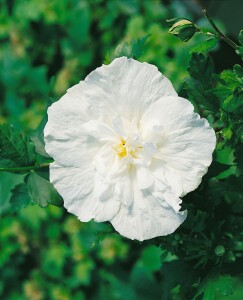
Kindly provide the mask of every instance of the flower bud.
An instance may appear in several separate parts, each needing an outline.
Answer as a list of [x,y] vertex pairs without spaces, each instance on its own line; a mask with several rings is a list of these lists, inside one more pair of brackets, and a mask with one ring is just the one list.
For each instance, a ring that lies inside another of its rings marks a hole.
[[[181,40],[185,42],[186,42],[191,39],[196,32],[199,31],[199,28],[193,23],[189,20],[185,19],[180,19],[172,19],[175,21],[171,28],[169,29],[169,33],[173,34]],[[167,21],[171,24],[173,22],[171,22],[172,20]]]
[[225,249],[222,245],[218,245],[215,249],[214,251],[217,256],[221,256],[224,255],[225,251]]

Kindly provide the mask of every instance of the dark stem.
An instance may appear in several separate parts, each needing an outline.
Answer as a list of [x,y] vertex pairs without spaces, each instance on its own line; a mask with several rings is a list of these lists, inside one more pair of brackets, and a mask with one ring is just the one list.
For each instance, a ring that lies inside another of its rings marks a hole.
[[220,39],[225,41],[225,42],[236,50],[238,46],[237,45],[237,44],[233,42],[233,41],[223,34],[215,24],[212,19],[208,16],[207,11],[204,9],[202,12],[216,32],[218,36]]
[[43,163],[43,164],[31,166],[21,167],[5,168],[0,168],[0,172],[22,172],[34,170],[39,169],[46,167],[48,167],[50,163]]

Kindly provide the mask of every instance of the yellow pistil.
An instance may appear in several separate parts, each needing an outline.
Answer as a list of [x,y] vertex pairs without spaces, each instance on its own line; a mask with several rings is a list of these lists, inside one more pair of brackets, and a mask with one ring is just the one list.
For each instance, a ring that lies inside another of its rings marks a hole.
[[127,156],[127,155],[131,155],[134,158],[136,158],[137,151],[142,148],[142,146],[138,146],[134,148],[131,147],[130,143],[126,141],[123,139],[121,139],[120,143],[118,145],[114,145],[113,148],[116,152],[119,158],[121,159]]
[[117,155],[121,158],[123,158],[127,155],[127,151],[126,146],[125,148],[126,142],[123,140],[121,140],[121,142],[116,148]]

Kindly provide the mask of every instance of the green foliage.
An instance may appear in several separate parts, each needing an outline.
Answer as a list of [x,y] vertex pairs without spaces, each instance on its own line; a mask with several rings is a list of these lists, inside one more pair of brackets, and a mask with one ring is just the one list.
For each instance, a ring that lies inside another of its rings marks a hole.
[[[186,10],[183,1],[165,6],[160,0],[148,1],[123,0],[109,1],[100,0],[82,1],[34,0],[2,1],[0,13],[0,93],[2,104],[0,108],[0,122],[7,124],[0,126],[0,167],[12,172],[0,172],[0,245],[0,299],[27,300],[57,299],[64,300],[100,299],[115,300],[124,299],[203,300],[243,300],[242,279],[243,241],[243,195],[242,178],[243,174],[242,145],[243,115],[242,98],[243,70],[239,60],[243,53],[243,31],[240,32],[236,53],[216,47],[217,36],[207,28],[199,28],[193,22],[177,23],[186,18],[176,18],[170,26],[176,24],[171,31],[188,43],[182,43],[171,35],[161,24],[169,15],[176,15],[180,11],[186,11],[188,19],[193,20],[199,18]],[[47,120],[46,110],[48,99],[57,99],[72,85],[78,82],[105,60],[107,64],[114,58],[124,55],[155,64],[173,83],[180,95],[190,99],[201,116],[206,117],[217,133],[217,143],[213,162],[198,189],[184,197],[183,204],[188,213],[187,221],[173,234],[142,243],[127,240],[115,233],[110,225],[102,223],[82,223],[62,208],[62,200],[48,180],[49,176],[48,165],[51,161],[44,148],[43,129]],[[224,61],[214,58],[223,57],[227,60],[230,54],[235,63],[226,71]],[[215,70],[224,70],[219,74],[215,74]]]
[[132,40],[130,43],[126,42],[122,43],[123,44],[118,45],[113,54],[111,56],[108,52],[107,55],[106,55],[104,63],[107,64],[108,64],[113,60],[118,57],[127,56],[125,57],[137,59],[141,57],[144,52],[146,42],[150,35],[146,35],[146,36],[136,39]]
[[217,39],[214,37],[212,38],[210,38],[200,43],[191,49],[190,53],[196,52],[200,53],[208,51],[215,47],[217,43]]
[[154,246],[150,246],[146,248],[145,248],[142,254],[142,262],[145,267],[150,271],[158,271],[161,267],[161,250],[157,248]]
[[[214,160],[202,182],[199,189],[191,193],[184,198],[184,205],[190,212],[183,229],[178,231],[179,237],[170,237],[161,240],[160,246],[174,253],[184,261],[187,268],[193,265],[194,273],[192,281],[188,280],[197,292],[193,299],[218,299],[222,296],[231,296],[234,292],[229,266],[239,260],[239,267],[235,269],[235,274],[240,274],[243,253],[237,249],[237,244],[241,245],[243,237],[242,232],[243,221],[242,216],[243,209],[242,204],[243,195],[242,182],[242,109],[243,102],[242,93],[242,67],[238,64],[232,67],[232,70],[225,70],[220,74],[214,74],[214,68],[211,58],[200,53],[192,52],[188,70],[190,77],[186,78],[184,85],[184,90],[201,115],[209,119],[217,132],[218,143],[214,155]],[[176,274],[173,278],[170,288],[183,295],[183,284],[175,280]],[[206,271],[211,265],[211,271]],[[198,283],[195,278],[199,279]]]
[[182,18],[176,18],[167,21],[168,25],[172,26],[171,27],[169,30],[169,33],[179,38],[181,41],[186,42],[190,40],[199,29],[196,25],[191,22],[190,20]]
[[12,194],[12,192],[11,191],[19,184],[23,183],[23,177],[22,175],[4,172],[0,172],[0,217],[2,217],[2,215],[10,209],[10,201]]
[[218,100],[211,91],[213,84],[213,64],[211,58],[207,57],[200,53],[192,53],[192,56],[189,65],[188,71],[190,75],[186,80],[184,85],[188,95],[191,101],[200,109],[205,109],[214,112],[218,112],[219,108],[219,104]]
[[[33,142],[35,146],[36,153],[38,154],[37,159],[37,160],[41,157],[38,157],[40,156],[46,158],[50,158],[48,154],[47,154],[45,150],[44,135],[44,128],[47,122],[48,117],[47,116],[47,110],[43,117],[37,128],[33,131],[31,135],[31,139]],[[50,98],[48,105],[49,104],[51,105],[52,102]],[[45,108],[47,109],[47,107]]]
[[9,201],[12,207],[13,212],[14,211],[17,211],[22,208],[26,207],[30,202],[31,201],[30,196],[29,196],[27,187],[25,183],[21,183],[21,184],[16,185],[12,191],[12,195]]
[[33,165],[35,161],[35,151],[34,144],[30,140],[30,139],[17,130],[12,126],[5,124],[0,126],[0,150],[1,148],[0,157],[0,168],[24,167],[25,166]]
[[232,277],[230,276],[221,276],[218,274],[213,274],[215,275],[210,275],[202,282],[201,286],[197,295],[198,296],[203,293],[203,300],[214,300],[218,299],[220,295],[226,296],[230,296],[233,294]]
[[243,61],[243,30],[241,30],[239,36],[239,38],[240,46],[238,46],[236,51],[241,57]]
[[62,199],[55,189],[51,183],[40,176],[33,171],[30,174],[27,178],[28,191],[33,202],[37,204],[42,207],[44,207],[50,204],[57,206],[61,206],[63,205],[63,201]]

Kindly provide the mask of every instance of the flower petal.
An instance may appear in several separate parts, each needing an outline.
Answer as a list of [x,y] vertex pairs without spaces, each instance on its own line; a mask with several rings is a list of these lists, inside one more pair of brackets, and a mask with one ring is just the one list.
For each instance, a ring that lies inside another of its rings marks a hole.
[[103,122],[99,120],[91,120],[83,124],[82,128],[82,132],[99,140],[100,141],[119,141],[119,135],[109,126]]
[[76,215],[82,222],[87,222],[93,219],[98,222],[108,221],[117,213],[121,204],[113,197],[112,190],[101,182],[102,181],[98,174],[96,174],[92,166],[84,165],[83,168],[67,167],[56,162],[55,162],[50,165],[50,180],[53,184],[64,200],[64,207],[70,212]]
[[153,238],[159,236],[164,236],[169,234],[175,231],[185,220],[187,215],[186,211],[177,213],[171,208],[162,206],[155,198],[150,192],[142,191],[137,188],[134,192],[134,200],[133,205],[129,207],[124,205],[121,206],[119,211],[110,221],[117,232],[126,237],[131,239],[135,239],[141,241]]
[[114,192],[117,196],[120,202],[127,206],[133,205],[132,204],[134,200],[133,178],[133,174],[130,173],[132,172],[127,171],[121,179],[115,183],[114,188]]
[[129,119],[134,119],[138,120],[145,110],[160,97],[167,96],[176,96],[177,94],[169,80],[158,71],[156,66],[146,63],[142,63],[132,59],[128,59],[125,57],[115,58],[110,65],[104,65],[91,72],[86,78],[84,82],[86,84],[85,93],[91,106],[99,107],[102,112],[106,111],[108,116],[113,115],[115,113]]
[[[48,109],[48,121],[44,130],[46,152],[57,161],[63,164],[77,167],[82,166],[84,160],[87,161],[87,160],[91,161],[99,146],[94,138],[85,134],[82,127],[85,122],[88,122],[92,115],[85,100],[76,92],[77,88],[79,92],[80,87],[76,86],[72,88],[72,92],[68,91],[60,100],[52,104]],[[73,90],[76,93],[73,95]]]
[[137,180],[137,184],[139,189],[146,189],[150,187],[154,182],[154,177],[150,170],[146,167],[141,166],[137,166],[136,168],[137,172],[136,171],[137,177],[136,175]]
[[172,187],[175,193],[180,197],[197,188],[201,181],[202,177],[207,171],[208,167],[212,161],[212,153],[215,147],[216,140],[214,131],[209,125],[207,119],[200,119],[199,115],[193,112],[193,107],[188,100],[178,97],[166,97],[153,104],[144,115],[141,121],[141,126],[146,133],[149,126],[153,126],[154,122],[158,120],[163,128],[161,135],[161,142],[157,145],[160,152],[160,160],[157,164],[159,170],[163,170],[164,175],[168,185]]

